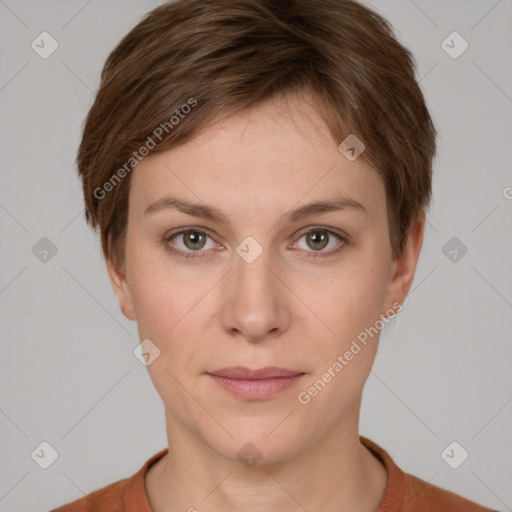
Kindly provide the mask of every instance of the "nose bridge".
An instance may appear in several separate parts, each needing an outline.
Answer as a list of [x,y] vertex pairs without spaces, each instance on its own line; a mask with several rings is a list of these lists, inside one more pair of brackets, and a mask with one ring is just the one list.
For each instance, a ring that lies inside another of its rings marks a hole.
[[272,273],[270,269],[271,265],[270,251],[268,249],[262,250],[259,255],[254,256],[255,248],[250,248],[243,256],[239,253],[247,249],[247,244],[243,244],[237,252],[237,256],[235,259],[235,274],[238,280],[241,285],[265,289],[268,285],[267,281]]
[[[236,284],[235,288],[238,294],[244,293],[249,293],[257,302],[259,298],[264,295],[272,294],[273,283],[272,282],[275,278],[271,269],[273,265],[270,248],[259,242],[253,237],[247,237],[236,247],[236,255],[234,255],[234,277]],[[271,300],[270,295],[265,299]]]
[[236,331],[253,341],[264,338],[270,331],[281,330],[287,326],[287,316],[281,281],[275,277],[276,262],[272,261],[272,252],[269,247],[265,247],[252,237],[247,237],[238,245],[234,254],[232,271],[228,277],[228,285],[229,291],[224,295],[223,308],[221,316],[225,329],[231,332]]

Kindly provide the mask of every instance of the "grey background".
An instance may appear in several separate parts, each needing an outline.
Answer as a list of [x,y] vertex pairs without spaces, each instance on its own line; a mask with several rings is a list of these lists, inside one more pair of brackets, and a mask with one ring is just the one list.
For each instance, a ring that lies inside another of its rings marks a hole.
[[[83,200],[74,165],[83,119],[90,106],[105,57],[125,33],[136,24],[140,16],[161,2],[145,0],[50,0],[44,1],[0,0],[0,119],[2,263],[0,273],[0,300],[2,340],[0,414],[0,511],[46,511],[136,472],[149,457],[166,446],[164,409],[144,367],[131,353],[138,343],[136,325],[123,317],[109,283],[98,242],[83,220]],[[418,76],[440,135],[434,182],[434,200],[414,284],[397,323],[384,333],[375,365],[365,388],[360,432],[385,448],[403,470],[500,511],[512,510],[512,340],[512,199],[511,145],[512,141],[512,4],[511,0],[388,0],[367,2],[391,21],[400,40],[412,50],[418,63]],[[456,470],[447,465],[440,453],[454,440],[469,452],[469,458]],[[60,46],[46,61],[30,47],[41,31],[48,31]],[[58,459],[45,471],[30,456],[43,440],[58,450]],[[453,60],[440,45],[455,30],[469,42],[468,50]],[[45,236],[58,248],[56,254],[43,263],[31,250]],[[454,263],[443,252],[443,247],[454,235],[469,249]]]

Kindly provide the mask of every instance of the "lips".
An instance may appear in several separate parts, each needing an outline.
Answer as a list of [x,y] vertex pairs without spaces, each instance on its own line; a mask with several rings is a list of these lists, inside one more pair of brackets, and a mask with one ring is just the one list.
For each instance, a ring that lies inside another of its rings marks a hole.
[[209,378],[225,391],[238,398],[249,401],[258,400],[266,400],[275,396],[298,383],[306,373],[275,367],[268,367],[257,369],[251,369],[243,367],[230,367],[208,373]]
[[211,372],[206,372],[210,375],[232,379],[245,380],[258,380],[295,377],[301,375],[305,372],[296,371],[277,367],[266,367],[259,369],[251,369],[239,366],[237,367],[231,367],[213,371]]

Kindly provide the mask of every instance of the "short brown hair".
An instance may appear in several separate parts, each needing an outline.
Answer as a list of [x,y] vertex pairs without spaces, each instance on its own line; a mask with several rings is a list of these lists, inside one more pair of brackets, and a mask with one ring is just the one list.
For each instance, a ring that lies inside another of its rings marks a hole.
[[[380,174],[385,185],[391,246],[395,258],[403,252],[410,227],[419,215],[423,215],[430,202],[433,159],[436,151],[436,132],[415,75],[415,62],[412,53],[398,42],[389,23],[377,13],[353,0],[177,0],[159,6],[144,17],[120,42],[108,57],[102,72],[99,90],[86,119],[77,158],[78,171],[83,183],[87,223],[95,229],[100,226],[103,254],[123,266],[128,212],[130,170],[138,162],[133,156],[146,144],[146,153],[166,150],[185,142],[213,122],[245,108],[279,95],[311,92],[318,102],[319,110],[334,139],[340,143],[350,134],[356,135],[367,147],[360,156]],[[196,104],[172,129],[168,120],[183,105]],[[156,142],[152,136],[158,126],[167,126],[165,135]]]

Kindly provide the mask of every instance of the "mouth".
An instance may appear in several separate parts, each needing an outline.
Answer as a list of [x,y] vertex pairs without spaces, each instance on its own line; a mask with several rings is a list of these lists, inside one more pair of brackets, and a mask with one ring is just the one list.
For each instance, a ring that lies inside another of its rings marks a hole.
[[226,391],[238,397],[248,400],[262,400],[267,399],[285,390],[297,383],[305,374],[304,372],[275,367],[267,367],[259,369],[251,369],[243,367],[231,367],[206,373],[213,381]]

